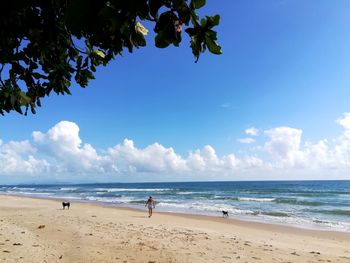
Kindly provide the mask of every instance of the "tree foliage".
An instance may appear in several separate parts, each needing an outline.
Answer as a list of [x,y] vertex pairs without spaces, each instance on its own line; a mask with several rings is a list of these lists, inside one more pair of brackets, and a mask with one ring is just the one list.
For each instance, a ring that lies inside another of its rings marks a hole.
[[165,48],[170,45],[179,46],[184,30],[190,37],[190,46],[197,62],[201,53],[207,49],[213,54],[221,54],[221,49],[217,42],[217,33],[212,29],[219,24],[219,15],[205,17],[200,19],[195,11],[205,5],[206,0],[25,0],[3,1],[0,11],[0,115],[14,110],[22,114],[27,114],[29,108],[33,114],[37,106],[41,107],[41,99],[53,92],[57,94],[71,94],[69,88],[73,80],[82,87],[87,87],[89,80],[94,79],[94,73],[99,65],[105,65],[125,50],[132,53],[134,48],[146,46],[145,36],[149,32],[142,24],[143,20],[154,26],[155,38],[155,46],[159,48]]

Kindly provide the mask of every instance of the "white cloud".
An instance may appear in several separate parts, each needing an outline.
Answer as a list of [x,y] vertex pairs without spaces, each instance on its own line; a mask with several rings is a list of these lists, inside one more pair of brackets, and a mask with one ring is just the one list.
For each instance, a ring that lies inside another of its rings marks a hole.
[[111,160],[115,162],[126,171],[145,172],[156,172],[177,171],[181,171],[186,169],[185,165],[185,161],[180,156],[176,154],[173,148],[166,148],[159,143],[155,143],[150,145],[143,149],[139,149],[134,146],[134,142],[131,140],[125,139],[122,144],[119,144],[107,150]]
[[244,138],[238,139],[238,143],[239,142],[243,144],[250,144],[255,142],[255,139],[253,138],[248,137]]
[[249,127],[251,128],[247,128],[245,131],[246,134],[252,136],[257,136],[259,134],[259,130],[254,127]]
[[213,147],[209,145],[207,145],[201,150],[197,150],[193,152],[190,152],[186,162],[189,168],[194,171],[211,171],[215,170],[219,167],[221,162],[217,156],[215,151]]
[[55,160],[57,169],[63,172],[72,172],[76,171],[83,172],[85,171],[90,172],[103,172],[109,168],[113,170],[113,166],[109,166],[108,157],[104,156],[99,156],[94,148],[89,144],[82,144],[82,140],[79,136],[79,128],[77,124],[67,121],[61,121],[45,133],[38,131],[32,132],[33,139],[39,150]]
[[29,141],[11,141],[7,143],[3,143],[0,139],[0,175],[34,175],[49,171],[50,164],[45,160],[40,159],[33,156],[35,154],[36,150],[30,143]]
[[343,113],[343,116],[338,119],[337,120],[336,122],[340,125],[347,131],[349,131],[350,129],[350,113]]
[[263,148],[264,149],[271,154],[271,163],[273,168],[289,168],[304,169],[305,171],[318,170],[324,173],[328,170],[342,170],[350,168],[350,113],[344,113],[342,118],[339,118],[336,122],[344,128],[343,134],[336,139],[334,144],[330,144],[328,139],[324,139],[314,143],[308,141],[303,144],[301,142],[302,130],[288,127],[279,127],[264,132],[271,139],[267,142],[266,142]]
[[246,169],[252,168],[263,167],[264,164],[262,160],[259,158],[255,156],[248,156],[244,158],[242,163],[243,165],[242,167]]
[[[334,139],[325,139],[315,142],[302,140],[303,130],[284,126],[270,129],[262,132],[266,141],[244,152],[237,149],[225,155],[219,155],[211,145],[207,145],[200,149],[191,150],[186,156],[181,156],[171,147],[166,147],[159,143],[154,143],[142,148],[136,147],[133,140],[125,139],[121,143],[99,152],[90,144],[84,142],[80,136],[80,128],[75,122],[61,121],[45,132],[38,131],[32,132],[32,140],[14,141],[4,142],[0,139],[0,175],[7,176],[15,175],[40,176],[49,174],[53,176],[70,175],[73,180],[83,175],[97,177],[104,175],[112,176],[112,180],[122,175],[129,176],[146,173],[153,174],[157,180],[161,180],[165,176],[188,175],[192,181],[199,175],[211,176],[221,178],[234,179],[238,175],[242,177],[249,174],[258,178],[264,174],[306,174],[310,173],[319,174],[329,174],[334,171],[343,171],[343,175],[350,173],[350,113],[345,113],[336,122],[344,129],[343,133]],[[245,132],[252,136],[258,135],[259,129],[252,127]],[[238,140],[242,143],[255,143],[255,138],[247,137]],[[177,177],[172,177],[174,181]]]
[[282,165],[294,166],[302,154],[300,150],[300,146],[301,140],[302,130],[288,127],[278,127],[276,128],[265,131],[265,134],[271,139],[265,144],[265,148],[274,158],[275,156],[275,161]]

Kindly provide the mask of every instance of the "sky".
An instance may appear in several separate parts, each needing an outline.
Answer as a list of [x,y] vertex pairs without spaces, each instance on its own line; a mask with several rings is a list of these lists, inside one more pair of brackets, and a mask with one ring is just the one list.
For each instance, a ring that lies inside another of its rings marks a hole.
[[201,15],[221,14],[221,21],[217,31],[224,54],[217,56],[205,52],[196,64],[189,47],[189,38],[184,38],[180,48],[158,49],[154,47],[153,33],[147,36],[148,45],[130,54],[125,51],[123,57],[118,57],[106,67],[99,68],[94,80],[84,89],[72,84],[72,96],[60,96],[52,95],[42,101],[43,107],[38,109],[36,115],[24,116],[12,112],[0,118],[0,183],[95,182],[197,181],[209,180],[277,180],[350,179],[350,28],[350,1],[305,0],[222,0],[218,1],[208,0],[207,5],[200,10]]

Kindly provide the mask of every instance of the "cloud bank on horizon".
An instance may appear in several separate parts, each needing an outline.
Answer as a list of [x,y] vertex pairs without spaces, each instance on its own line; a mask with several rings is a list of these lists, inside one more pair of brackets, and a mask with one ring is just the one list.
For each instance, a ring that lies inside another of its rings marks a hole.
[[[326,139],[315,142],[306,141],[302,142],[302,130],[290,127],[282,126],[263,131],[253,127],[245,129],[245,135],[251,136],[237,140],[252,147],[245,153],[231,153],[227,155],[219,156],[211,145],[206,145],[201,149],[192,150],[185,156],[178,155],[172,147],[166,147],[158,143],[154,143],[144,148],[137,148],[133,141],[129,139],[102,151],[97,151],[92,145],[83,142],[79,135],[79,127],[76,123],[68,121],[61,121],[46,132],[34,131],[30,140],[18,141],[0,142],[0,178],[15,176],[40,178],[49,175],[50,178],[62,178],[73,181],[88,178],[98,180],[99,177],[108,178],[115,181],[124,176],[124,179],[132,181],[131,175],[149,175],[148,180],[160,181],[165,180],[177,181],[177,178],[190,180],[203,179],[231,180],[258,179],[333,179],[332,174],[345,179],[350,178],[347,174],[350,170],[350,113],[345,113],[335,122],[343,128],[343,132],[336,138]],[[258,144],[256,138],[260,138],[264,141]]]

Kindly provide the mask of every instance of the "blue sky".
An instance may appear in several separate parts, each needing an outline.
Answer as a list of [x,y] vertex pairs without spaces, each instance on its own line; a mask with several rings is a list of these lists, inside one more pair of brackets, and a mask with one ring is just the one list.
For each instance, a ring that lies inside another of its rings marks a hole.
[[[180,48],[173,47],[163,50],[153,47],[153,36],[149,34],[147,47],[118,58],[105,68],[100,68],[94,79],[85,90],[73,85],[72,90],[73,96],[51,96],[43,101],[43,106],[36,115],[25,117],[12,113],[0,118],[0,128],[0,182],[35,180],[58,180],[73,181],[80,180],[141,181],[214,180],[275,179],[317,179],[350,178],[349,169],[350,165],[347,128],[350,96],[350,1],[299,1],[295,0],[267,1],[223,1],[209,1],[200,14],[221,14],[221,22],[218,28],[219,41],[223,49],[223,55],[217,56],[205,53],[195,65],[186,37]],[[73,136],[79,143],[74,146],[77,154],[81,154],[85,144],[89,144],[97,154],[97,158],[117,159],[114,164],[118,169],[96,168],[99,164],[93,161],[94,169],[80,169],[79,156],[75,165],[56,170],[58,163],[65,164],[65,160],[55,154],[59,149],[48,151],[51,138],[47,133],[51,129],[59,127],[74,135],[76,125],[80,132]],[[6,159],[12,154],[16,155],[16,161],[30,161],[30,156],[39,161],[46,161],[45,169],[34,168],[30,171],[6,168]],[[171,148],[186,168],[173,168],[173,159],[165,161],[164,152],[155,150],[160,159],[152,159],[146,149],[155,143],[166,149]],[[119,149],[116,155],[110,156],[111,149],[117,145],[122,146],[125,138],[133,141],[137,154],[130,155]],[[9,149],[21,142],[27,142],[31,150],[8,154]],[[326,152],[310,153],[312,146],[318,145],[326,138]],[[233,156],[238,160],[236,165],[225,167],[225,156]],[[45,135],[46,142],[35,140],[33,131],[38,131]],[[204,165],[188,168],[192,157]],[[245,130],[254,126],[258,131],[257,135],[246,134]],[[206,154],[206,145],[214,149],[215,155]],[[258,162],[250,167],[248,158],[257,158]],[[158,168],[146,162],[159,162],[165,164]],[[243,138],[251,138],[250,143],[241,143]],[[318,160],[311,160],[311,155],[319,156]],[[341,163],[334,162],[341,159]]]

